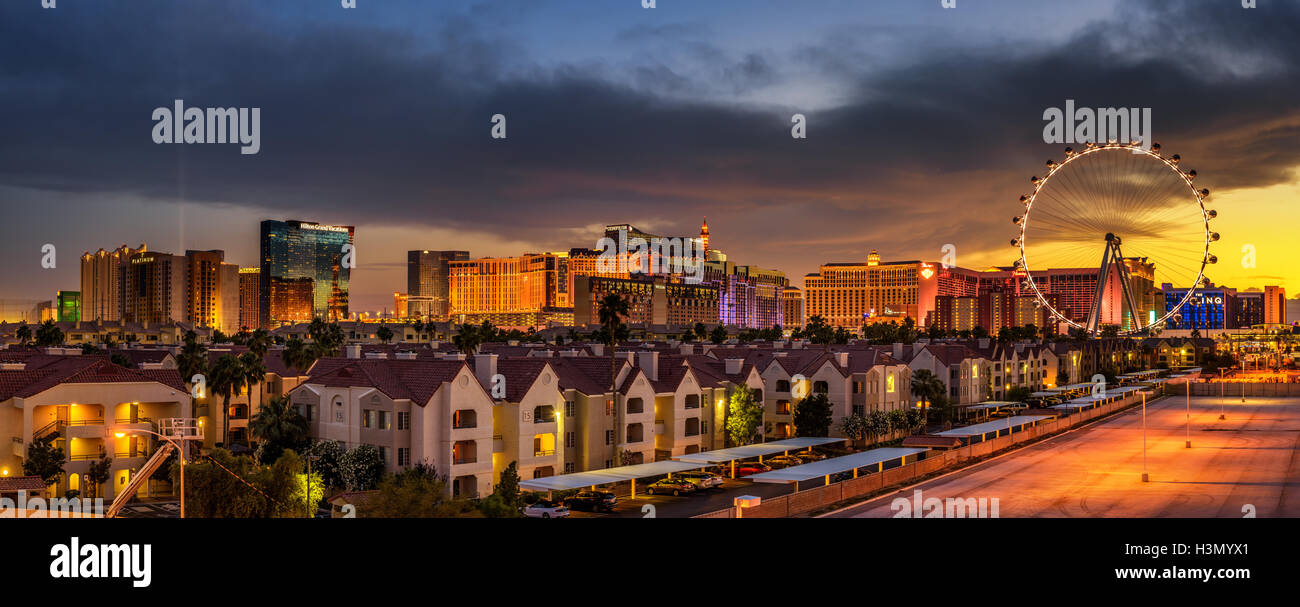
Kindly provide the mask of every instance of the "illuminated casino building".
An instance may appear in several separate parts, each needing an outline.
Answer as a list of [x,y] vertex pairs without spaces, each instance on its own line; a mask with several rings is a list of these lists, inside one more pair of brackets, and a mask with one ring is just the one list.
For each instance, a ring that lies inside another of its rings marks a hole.
[[344,263],[345,245],[354,245],[354,226],[335,226],[295,220],[280,221],[266,220],[261,223],[260,253],[261,265],[260,303],[263,327],[273,327],[288,323],[310,322],[314,317],[336,322],[350,316],[348,299],[350,268]]
[[782,327],[788,330],[792,330],[796,328],[803,328],[806,324],[804,313],[804,307],[803,294],[802,290],[797,287],[787,285],[783,288],[782,299],[782,305],[784,310]]
[[865,263],[828,263],[821,265],[819,273],[807,274],[804,280],[805,317],[820,316],[830,325],[856,329],[865,324],[884,321],[900,321],[909,316],[919,323],[931,312],[936,295],[970,295],[970,286],[979,283],[969,277],[970,271],[957,268],[945,269],[940,264],[918,261],[882,262],[878,252],[872,249]]
[[111,252],[100,249],[94,253],[84,252],[81,258],[81,283],[82,304],[81,315],[83,321],[113,321],[120,320],[120,313],[123,303],[123,294],[121,290],[125,279],[126,265],[131,256],[146,249],[142,243],[139,247],[133,248],[123,245]]
[[449,264],[454,261],[469,261],[469,253],[465,251],[408,250],[408,265],[406,310],[399,314],[399,318],[416,318],[425,320],[446,321],[450,313],[449,274]]
[[573,310],[573,324],[580,326],[599,324],[599,303],[606,295],[617,294],[629,301],[629,313],[626,321],[632,324],[686,326],[702,323],[712,325],[719,323],[719,291],[716,285],[673,282],[667,277],[638,275],[630,278],[613,278],[593,277],[577,282],[575,292],[575,306]]
[[[1233,328],[1231,312],[1235,304],[1236,290],[1228,287],[1210,287],[1197,289],[1191,298],[1166,323],[1165,328],[1171,330],[1197,330],[1201,332]],[[1188,288],[1176,288],[1166,282],[1162,287],[1166,307],[1165,312],[1173,311],[1187,293]]]
[[239,287],[239,325],[241,329],[252,330],[260,327],[261,318],[260,309],[260,267],[244,267],[238,269]]
[[61,322],[76,322],[81,320],[82,302],[81,293],[77,291],[57,291],[55,301],[55,309],[56,321]]

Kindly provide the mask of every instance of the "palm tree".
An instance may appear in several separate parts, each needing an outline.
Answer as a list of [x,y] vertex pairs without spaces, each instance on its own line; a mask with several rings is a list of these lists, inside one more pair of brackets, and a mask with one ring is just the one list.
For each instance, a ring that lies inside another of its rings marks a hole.
[[393,331],[386,326],[380,326],[376,331],[376,336],[382,343],[387,344],[393,339],[394,335]]
[[416,342],[419,343],[423,340],[423,332],[425,329],[425,325],[423,321],[418,319],[413,323],[412,327],[416,334]]
[[630,311],[630,307],[628,301],[618,294],[608,294],[599,303],[598,317],[603,331],[602,338],[609,350],[611,365],[611,374],[610,397],[614,405],[616,416],[614,449],[615,461],[618,460],[618,451],[621,441],[617,439],[622,433],[622,415],[617,402],[617,361],[615,355],[616,346],[620,339],[620,332],[627,331],[623,319],[627,317]]
[[470,324],[465,324],[460,326],[458,334],[453,337],[453,342],[456,347],[468,357],[473,356],[484,337],[478,326]]
[[[308,436],[308,421],[295,409],[290,407],[287,398],[279,395],[267,401],[250,422],[250,429],[253,437],[263,444],[263,453],[267,452],[269,446],[278,451],[287,448],[293,448],[302,443]],[[274,461],[278,453],[267,453],[269,461]]]
[[250,351],[240,355],[239,360],[244,372],[244,378],[249,394],[249,408],[253,410],[253,395],[255,391],[260,393],[260,389],[267,373],[267,368],[263,358],[254,352]]
[[25,345],[32,340],[33,335],[30,327],[25,321],[21,322],[16,330],[16,336],[19,340],[21,345]]
[[913,373],[911,379],[911,391],[913,395],[922,400],[925,404],[922,410],[923,414],[936,396],[944,393],[945,387],[942,381],[930,371],[926,369],[920,369]]
[[240,360],[233,355],[227,354],[220,357],[213,366],[209,383],[211,394],[222,397],[223,404],[222,415],[222,425],[223,429],[222,440],[228,447],[229,417],[229,402],[232,396],[238,396],[247,383],[245,370]]
[[[190,385],[195,375],[206,376],[209,364],[209,358],[206,346],[198,342],[196,334],[192,331],[187,331],[184,337],[184,344],[177,359],[178,370],[184,382]],[[194,417],[193,409],[190,417]],[[195,404],[191,400],[192,408]]]
[[301,339],[296,338],[292,338],[287,341],[282,357],[285,364],[292,367],[298,371],[300,375],[312,366],[317,357],[315,350],[304,343]]
[[38,328],[35,335],[36,345],[41,347],[58,346],[64,343],[65,337],[61,329],[57,326],[53,320],[45,320]]
[[269,333],[266,329],[259,328],[252,332],[249,337],[246,344],[250,351],[256,354],[260,358],[264,359],[266,354],[270,347],[272,341]]

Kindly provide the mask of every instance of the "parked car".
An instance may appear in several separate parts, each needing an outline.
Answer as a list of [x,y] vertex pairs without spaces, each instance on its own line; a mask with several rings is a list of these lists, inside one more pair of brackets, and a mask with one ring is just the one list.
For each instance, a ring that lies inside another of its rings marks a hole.
[[523,511],[526,517],[541,518],[557,518],[568,517],[570,514],[570,510],[562,504],[546,500],[542,500],[533,504],[526,506]]
[[795,454],[802,462],[807,463],[826,459],[827,455],[814,451],[802,451]]
[[705,471],[692,471],[688,472],[678,473],[677,477],[695,484],[697,488],[701,490],[705,489],[720,488],[724,483],[724,478],[717,474]]
[[798,457],[787,455],[779,455],[767,459],[765,462],[769,465],[776,468],[781,468],[800,465],[804,462]]
[[648,494],[670,494],[675,496],[692,493],[696,490],[696,485],[689,481],[679,478],[663,478],[649,485],[646,489]]
[[617,504],[617,498],[612,492],[584,490],[575,495],[568,498],[564,501],[565,505],[574,510],[593,512],[612,512]]
[[756,462],[744,462],[736,464],[735,473],[737,477],[742,477],[760,473],[770,471],[771,467],[765,464]]

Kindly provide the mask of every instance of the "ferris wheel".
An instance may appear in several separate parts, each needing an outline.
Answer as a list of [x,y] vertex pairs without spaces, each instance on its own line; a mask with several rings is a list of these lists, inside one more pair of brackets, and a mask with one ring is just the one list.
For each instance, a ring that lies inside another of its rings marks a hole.
[[[1180,155],[1162,156],[1158,142],[1147,149],[1137,143],[1088,144],[1079,152],[1067,147],[1062,162],[1047,161],[1047,175],[1032,178],[1033,192],[1020,197],[1025,211],[1013,219],[1020,232],[1010,243],[1020,251],[1014,267],[1024,276],[1024,288],[1036,297],[1036,303],[1057,321],[1095,335],[1107,325],[1119,325],[1119,335],[1139,334],[1164,323],[1180,311],[1206,279],[1205,267],[1218,261],[1209,248],[1220,236],[1209,227],[1218,212],[1205,208],[1209,190],[1195,188],[1196,170],[1182,170]],[[1157,306],[1156,293],[1164,282],[1187,290],[1174,305]],[[1081,286],[1080,276],[1089,276],[1095,270],[1096,282]]]

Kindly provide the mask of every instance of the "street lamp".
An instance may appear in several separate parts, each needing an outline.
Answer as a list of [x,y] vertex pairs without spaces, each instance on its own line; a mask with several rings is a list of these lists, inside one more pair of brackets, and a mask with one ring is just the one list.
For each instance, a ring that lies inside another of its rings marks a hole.
[[1147,422],[1146,409],[1147,391],[1141,391],[1142,399],[1143,438],[1143,470],[1141,479],[1143,483],[1149,482],[1149,478],[1147,470]]
[[181,444],[169,437],[153,431],[137,428],[123,429],[114,432],[114,436],[118,438],[122,438],[128,435],[143,434],[149,434],[165,440],[177,449],[178,456],[178,460],[180,464],[180,518],[185,519],[185,506],[184,475],[186,454]]

